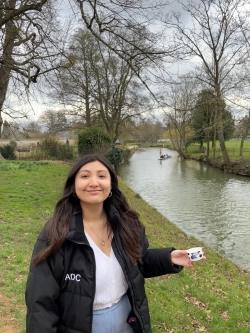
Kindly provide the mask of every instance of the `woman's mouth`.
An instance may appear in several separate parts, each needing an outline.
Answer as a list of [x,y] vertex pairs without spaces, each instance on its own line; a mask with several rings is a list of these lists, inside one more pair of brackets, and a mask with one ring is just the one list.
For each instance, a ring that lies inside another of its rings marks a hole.
[[89,194],[96,194],[100,193],[100,190],[91,190],[87,191]]

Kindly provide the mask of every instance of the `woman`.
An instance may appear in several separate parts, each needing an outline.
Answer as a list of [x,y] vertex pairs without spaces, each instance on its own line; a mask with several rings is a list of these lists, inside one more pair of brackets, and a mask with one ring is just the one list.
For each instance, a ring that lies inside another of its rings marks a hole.
[[91,154],[85,156],[74,165],[66,181],[62,198],[57,203],[52,218],[48,221],[40,235],[34,248],[26,289],[27,318],[26,323],[28,333],[127,333],[136,332],[147,333],[151,332],[148,304],[144,288],[144,279],[169,273],[179,273],[184,266],[191,267],[193,263],[189,259],[186,251],[172,248],[148,249],[148,243],[143,226],[139,220],[138,214],[130,208],[124,196],[118,188],[118,180],[110,164],[103,156],[96,154]]

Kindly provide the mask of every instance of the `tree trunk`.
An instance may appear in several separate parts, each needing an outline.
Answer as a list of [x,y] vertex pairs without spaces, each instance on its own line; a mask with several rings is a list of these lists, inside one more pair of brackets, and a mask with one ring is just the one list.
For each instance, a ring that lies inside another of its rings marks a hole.
[[210,150],[210,142],[208,139],[207,144],[207,146],[206,157],[209,158]]
[[[11,64],[13,63],[12,58],[12,54],[14,46],[14,42],[17,34],[16,28],[12,21],[9,21],[6,25],[6,32],[4,41],[3,46],[3,50],[2,61],[0,69],[0,139],[1,137],[2,127],[3,123],[2,114],[3,107],[6,97],[9,82],[11,69]],[[16,4],[16,0],[12,0],[11,2],[10,0],[9,6],[11,9],[15,9]]]
[[183,150],[185,150],[185,144],[186,140],[185,133],[185,123],[184,123],[181,128],[181,141],[180,148]]
[[248,134],[250,127],[250,111],[249,109],[248,119],[245,125],[245,122],[244,125],[244,134],[243,132],[242,137],[240,145],[240,157],[244,156],[243,155],[243,152],[244,142],[246,138],[246,137]]
[[213,142],[212,146],[213,150],[213,159],[215,159],[216,155],[216,125],[215,123],[214,129]]
[[172,134],[173,125],[173,121],[171,120],[169,124],[169,136],[174,149],[175,150],[177,151],[177,147],[176,146],[175,141]]
[[87,60],[85,58],[85,54],[83,59],[84,63],[83,65],[84,65],[85,83],[85,92],[86,110],[86,125],[88,128],[91,127],[91,116],[90,101],[91,95],[90,97],[89,84],[89,78],[87,64]]
[[242,136],[242,138],[240,144],[240,157],[242,157],[243,153],[244,142],[246,137],[246,136]]
[[222,154],[224,162],[227,165],[229,165],[231,161],[230,160],[225,144],[224,138],[223,127],[222,118],[222,114],[221,109],[218,113],[218,124],[217,129],[218,137]]

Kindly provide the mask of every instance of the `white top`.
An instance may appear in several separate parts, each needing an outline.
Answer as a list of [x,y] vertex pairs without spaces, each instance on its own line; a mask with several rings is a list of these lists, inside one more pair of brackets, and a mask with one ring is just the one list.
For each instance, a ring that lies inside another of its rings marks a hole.
[[117,303],[126,292],[128,287],[124,274],[120,265],[114,254],[112,246],[110,256],[107,256],[95,243],[89,235],[85,232],[86,236],[94,252],[96,265],[96,290],[93,307],[93,310],[97,310],[107,308],[112,306],[112,304]]

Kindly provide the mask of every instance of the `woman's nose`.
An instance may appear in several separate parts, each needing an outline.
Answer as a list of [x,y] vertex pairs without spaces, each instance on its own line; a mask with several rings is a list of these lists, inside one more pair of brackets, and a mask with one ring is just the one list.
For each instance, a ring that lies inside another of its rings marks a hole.
[[96,177],[91,177],[90,180],[90,185],[93,186],[98,186],[99,184],[98,178]]

